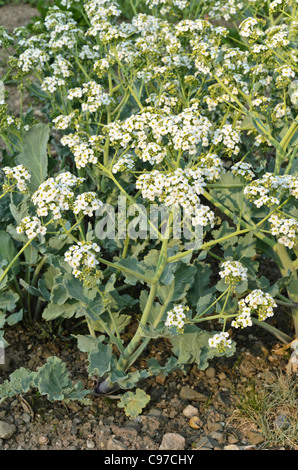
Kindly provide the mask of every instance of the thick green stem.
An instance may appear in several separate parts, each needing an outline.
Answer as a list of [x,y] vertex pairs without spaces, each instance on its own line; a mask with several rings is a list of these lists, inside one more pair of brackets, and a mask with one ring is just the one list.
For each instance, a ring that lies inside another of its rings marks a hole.
[[[275,251],[278,256],[281,263],[281,272],[283,276],[291,275],[291,279],[289,283],[288,283],[286,287],[289,298],[292,303],[298,303],[298,280],[297,269],[295,268],[294,263],[291,258],[285,246],[279,243],[276,246]],[[291,309],[294,326],[295,333],[295,337],[298,337],[298,307]]]

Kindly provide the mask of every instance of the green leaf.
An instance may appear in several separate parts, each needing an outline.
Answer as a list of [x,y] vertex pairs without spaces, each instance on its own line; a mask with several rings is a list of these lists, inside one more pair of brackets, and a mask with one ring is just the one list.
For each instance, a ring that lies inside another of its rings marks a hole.
[[63,389],[67,389],[72,388],[72,383],[69,377],[67,369],[66,364],[62,362],[59,358],[52,356],[47,359],[46,365],[45,363],[38,371],[34,379],[34,384],[42,395],[46,395],[50,401],[61,400],[64,398]]
[[175,275],[174,280],[168,285],[164,286],[160,285],[157,290],[157,295],[162,305],[168,304],[172,302],[175,302],[184,298],[187,292],[193,284],[196,270],[195,266],[186,265],[182,262],[177,263],[173,263],[172,269]]
[[22,309],[17,312],[10,315],[9,316],[7,319],[7,324],[11,326],[15,325],[16,324],[21,321],[22,321],[23,317],[23,309]]
[[52,303],[56,304],[61,305],[65,304],[69,297],[69,293],[67,289],[61,284],[55,284],[52,289],[50,299]]
[[127,392],[122,396],[120,401],[118,404],[118,408],[124,408],[126,416],[133,417],[137,417],[142,411],[150,401],[150,396],[140,389],[138,387],[135,392]]
[[3,292],[1,292],[0,299],[0,309],[1,309],[9,311],[13,311],[19,298],[18,294],[11,290],[7,290]]
[[212,270],[208,263],[196,262],[195,265],[196,271],[194,277],[193,284],[188,294],[189,303],[194,307],[196,307],[201,297],[206,295],[215,291],[215,287],[209,287],[210,282],[210,278],[212,274]]
[[[17,253],[17,250],[11,237],[8,233],[2,230],[0,232],[0,257],[1,259],[5,259],[8,263],[8,264],[13,260]],[[17,274],[19,270],[20,264],[19,258],[16,260],[11,267],[11,270],[15,276]]]
[[66,365],[61,359],[52,356],[48,358],[46,363],[35,372],[22,368],[15,371],[9,376],[9,380],[6,380],[0,387],[0,403],[7,398],[24,393],[26,393],[32,388],[37,388],[37,389],[41,395],[46,395],[50,401],[61,400],[67,402],[70,400],[79,400],[86,404],[85,396],[90,393],[90,390],[83,390],[82,384],[80,381],[74,384],[71,380],[68,373]]
[[103,335],[99,337],[96,338],[89,335],[80,335],[80,334],[75,336],[78,342],[78,347],[80,351],[89,353],[93,351],[96,351],[98,343],[103,341],[105,337]]
[[83,315],[82,303],[74,301],[73,303],[66,303],[61,305],[52,303],[49,303],[45,309],[44,310],[42,316],[45,320],[50,321],[55,319],[59,317],[64,318],[70,318],[74,316],[74,315],[81,316]]
[[41,183],[46,179],[47,175],[48,160],[47,153],[47,145],[49,138],[49,125],[39,123],[35,125],[25,134],[23,144],[23,150],[16,158],[16,163],[22,164],[27,168],[31,175],[30,181],[28,185],[31,191],[36,191]]
[[173,353],[178,357],[178,364],[189,364],[196,363],[199,369],[202,370],[208,368],[208,361],[217,356],[225,356],[229,357],[235,353],[235,345],[233,341],[232,347],[227,349],[226,353],[218,353],[216,348],[210,348],[208,344],[209,339],[216,333],[214,332],[208,332],[200,329],[194,325],[186,325],[184,332],[175,336],[170,339],[173,347]]
[[110,371],[112,358],[112,348],[110,344],[106,345],[99,341],[96,348],[92,350],[88,357],[89,362],[88,371],[90,375],[96,375],[100,377],[104,375],[105,373]]
[[0,386],[0,404],[7,398],[13,397],[19,394],[28,392],[31,386],[36,373],[24,368],[20,368],[15,371],[9,376],[9,380],[5,380]]

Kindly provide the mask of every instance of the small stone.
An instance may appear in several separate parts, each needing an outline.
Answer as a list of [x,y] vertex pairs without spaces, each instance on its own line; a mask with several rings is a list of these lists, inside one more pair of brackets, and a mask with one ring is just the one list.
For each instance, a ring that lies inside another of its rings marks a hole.
[[185,439],[184,437],[177,433],[166,433],[163,437],[159,450],[184,450],[185,448]]
[[211,450],[213,447],[212,443],[210,441],[207,436],[204,436],[200,438],[200,439],[197,443],[195,447],[195,450]]
[[291,425],[291,421],[289,417],[288,416],[284,414],[281,414],[277,416],[274,422],[274,426],[278,429],[287,429]]
[[93,449],[95,448],[95,444],[93,440],[89,439],[86,441],[86,447],[89,449]]
[[251,431],[247,433],[247,438],[250,444],[255,445],[262,443],[265,440],[263,436],[259,433],[254,431]]
[[239,442],[239,440],[236,436],[232,435],[229,435],[227,441],[228,439],[229,444],[236,444],[234,443]]
[[149,417],[154,417],[159,418],[161,416],[162,412],[162,410],[157,408],[154,408],[150,409],[147,415]]
[[214,378],[216,374],[216,370],[212,367],[208,367],[205,371],[206,376],[209,378]]
[[166,377],[163,373],[156,375],[155,379],[158,384],[163,385],[165,381]]
[[240,450],[240,449],[237,445],[233,444],[228,445],[224,446],[223,450],[233,451],[234,450]]
[[31,418],[30,414],[26,413],[23,413],[22,417],[23,421],[27,424],[30,423],[31,419]]
[[199,411],[198,408],[195,407],[191,405],[188,405],[183,411],[183,415],[189,418],[190,418],[197,415]]
[[43,435],[41,435],[40,437],[39,435],[38,441],[39,445],[42,445],[43,446],[48,444],[49,442],[49,440],[47,436]]
[[207,398],[206,395],[203,394],[189,387],[185,386],[183,386],[180,391],[180,399],[184,399],[186,400],[193,401],[206,402]]
[[0,421],[0,438],[3,439],[9,439],[17,430],[16,426],[14,424],[10,424],[4,421]]
[[114,434],[120,437],[122,437],[126,439],[133,439],[137,437],[138,433],[137,429],[133,428],[135,427],[129,426],[122,427],[115,425],[111,425],[111,429]]
[[123,443],[120,441],[113,438],[110,438],[107,442],[107,450],[127,450],[127,446]]

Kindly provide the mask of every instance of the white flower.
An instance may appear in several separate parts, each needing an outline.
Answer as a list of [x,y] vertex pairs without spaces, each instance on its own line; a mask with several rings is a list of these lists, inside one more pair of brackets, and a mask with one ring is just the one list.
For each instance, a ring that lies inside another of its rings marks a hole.
[[38,235],[45,235],[45,234],[47,230],[45,226],[43,226],[39,218],[35,216],[31,217],[32,216],[27,216],[21,220],[20,224],[17,228],[17,233],[22,234],[20,233],[25,233],[28,238],[31,239],[35,238]]
[[247,268],[246,268],[238,261],[227,261],[222,263],[220,272],[219,273],[220,277],[225,279],[225,282],[233,285],[239,282],[247,280]]
[[251,326],[251,315],[257,315],[259,321],[265,321],[267,317],[272,317],[274,313],[273,308],[277,307],[277,305],[273,298],[269,293],[265,293],[259,289],[255,289],[243,299],[238,302],[239,314],[236,320],[232,322],[232,326],[239,327]]
[[[20,192],[26,192],[28,188],[27,186],[27,182],[31,180],[31,176],[28,170],[21,164],[14,167],[4,167],[3,170],[8,180],[8,185],[15,184]],[[9,181],[12,180],[12,182]]]
[[96,253],[100,252],[100,247],[96,243],[88,242],[78,242],[78,244],[70,246],[66,252],[64,256],[64,260],[69,264],[72,269],[72,272],[74,276],[80,279],[84,279],[88,274],[93,274],[96,278],[100,276],[100,272],[96,268],[99,263],[96,258]]
[[87,192],[81,194],[75,199],[73,212],[76,214],[82,212],[82,213],[91,217],[96,210],[103,204],[101,200],[98,199],[96,193],[94,192]]
[[183,329],[185,324],[186,314],[189,309],[189,308],[181,304],[174,306],[171,310],[167,312],[167,318],[165,324],[165,326],[171,327],[172,326],[176,326],[179,332],[183,332]]
[[223,332],[216,334],[208,340],[209,347],[214,348],[215,348],[220,352],[224,352],[227,348],[231,348],[231,344],[232,342],[230,338],[229,340],[229,334],[226,332]]
[[52,177],[43,182],[32,196],[32,201],[35,206],[37,206],[37,216],[47,216],[49,212],[52,212],[54,219],[57,220],[62,217],[62,212],[69,210],[73,203],[74,195],[72,188],[78,186],[82,183],[83,179],[71,174],[70,172],[60,173],[56,178]]

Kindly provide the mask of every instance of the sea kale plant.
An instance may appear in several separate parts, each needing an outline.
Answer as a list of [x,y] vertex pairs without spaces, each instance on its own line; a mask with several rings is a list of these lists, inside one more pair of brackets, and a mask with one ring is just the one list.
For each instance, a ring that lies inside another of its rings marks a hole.
[[[148,402],[148,395],[136,385],[143,379],[180,368],[186,371],[191,363],[204,370],[213,357],[235,354],[235,329],[264,328],[289,345],[298,335],[298,208],[297,147],[298,69],[296,0],[211,0],[206,2],[189,0],[62,0],[41,9],[40,14],[28,27],[17,28],[12,35],[1,28],[0,45],[16,52],[9,56],[2,82],[0,101],[0,135],[4,143],[1,165],[0,300],[1,341],[5,342],[5,327],[21,321],[30,327],[62,332],[67,324],[79,349],[88,355],[87,371],[94,380],[96,395],[123,390],[119,404],[131,416],[137,415]],[[87,400],[92,390],[84,390],[81,381],[73,383],[64,364],[58,357],[50,357],[39,370],[17,369],[0,387],[0,400],[36,388],[51,400]],[[159,360],[150,354],[149,343],[165,338],[173,354]],[[20,112],[13,116],[10,111],[8,90],[12,83],[17,85],[21,96]],[[292,317],[292,335],[269,318],[277,314]],[[22,100],[29,92],[32,108],[25,112]]]

